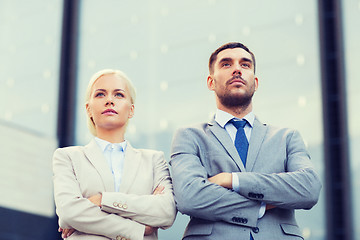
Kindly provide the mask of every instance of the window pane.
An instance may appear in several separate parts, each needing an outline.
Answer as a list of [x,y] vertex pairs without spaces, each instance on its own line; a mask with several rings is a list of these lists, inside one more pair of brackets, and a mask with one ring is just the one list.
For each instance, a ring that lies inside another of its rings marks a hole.
[[360,118],[359,106],[360,100],[360,81],[359,83],[360,75],[358,68],[360,60],[360,48],[359,44],[360,38],[360,32],[357,30],[360,25],[360,0],[351,0],[349,1],[343,1],[344,35],[346,66],[347,96],[349,127],[350,153],[351,165],[351,169],[353,196],[353,205],[354,209],[353,214],[354,221],[353,225],[354,229],[354,239],[360,240],[360,230],[358,226],[360,226],[360,207],[358,203],[360,202],[360,178],[359,174],[360,168],[360,124],[359,126]]
[[[82,1],[81,10],[78,105],[76,135],[78,144],[86,144],[91,137],[87,130],[83,100],[88,80],[93,73],[104,68],[113,68],[123,70],[134,82],[138,94],[135,111],[135,116],[130,122],[126,137],[136,148],[152,148],[164,151],[168,159],[173,132],[179,127],[198,122],[208,121],[216,109],[213,95],[206,87],[208,57],[221,44],[231,41],[240,41],[247,45],[254,52],[257,59],[257,74],[259,78],[259,88],[254,97],[254,112],[264,122],[278,126],[295,128],[299,130],[306,141],[316,168],[322,174],[323,165],[322,144],[321,96],[318,48],[317,10],[316,1],[264,1],[245,2],[234,0],[225,2],[213,0],[185,1],[142,1],[140,8],[138,2],[106,0],[100,4],[94,0]],[[310,211],[297,211],[300,226],[306,239],[324,239],[324,213],[322,197],[319,204]],[[160,231],[160,238],[168,239],[182,235],[188,219],[179,213],[176,224],[166,231]]]
[[45,216],[54,216],[54,209],[52,183],[51,156],[57,145],[56,136],[58,84],[58,69],[60,57],[59,50],[60,45],[62,0],[44,1],[40,0],[28,1],[1,0],[0,5],[0,87],[1,91],[0,100],[0,165],[0,187],[1,191],[0,206]]

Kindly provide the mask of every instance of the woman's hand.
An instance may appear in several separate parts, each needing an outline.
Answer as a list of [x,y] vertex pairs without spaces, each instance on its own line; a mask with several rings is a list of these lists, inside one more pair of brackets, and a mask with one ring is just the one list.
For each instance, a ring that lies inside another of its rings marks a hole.
[[101,207],[102,196],[101,194],[97,194],[97,195],[92,196],[87,199],[92,202],[94,204],[100,207]]
[[145,226],[145,229],[144,236],[150,235],[157,231],[158,228],[157,227]]
[[[157,231],[158,227],[145,226],[145,229],[144,236],[150,235]],[[163,194],[163,192],[165,188],[164,186],[160,185],[158,186],[157,186],[153,193],[153,195]]]
[[165,188],[164,186],[160,185],[158,185],[155,190],[154,189],[153,195],[163,194],[163,192]]
[[64,229],[60,227],[58,228],[58,232],[62,232],[61,233],[62,238],[66,238],[73,234],[75,231],[75,229]]

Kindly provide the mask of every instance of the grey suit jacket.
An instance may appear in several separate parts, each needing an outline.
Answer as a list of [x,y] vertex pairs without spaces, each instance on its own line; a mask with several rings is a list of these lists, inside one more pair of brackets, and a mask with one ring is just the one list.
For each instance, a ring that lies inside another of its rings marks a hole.
[[[143,239],[152,240],[157,239],[157,233],[144,237],[144,225],[165,228],[171,226],[175,218],[176,212],[172,186],[168,167],[162,152],[140,149],[135,149],[128,143],[125,154],[123,173],[119,192],[114,192],[114,182],[112,174],[107,162],[94,139],[88,145],[56,149],[53,157],[54,187],[56,210],[59,217],[59,223],[62,228],[73,228],[78,230],[68,238],[69,240],[82,239],[91,239],[95,240],[106,239]],[[87,198],[102,192],[102,209],[90,202]],[[164,194],[151,195],[159,184],[165,187]]]
[[[314,170],[302,139],[297,131],[272,127],[261,123],[256,117],[255,119],[249,146],[246,168],[244,166],[229,135],[226,130],[213,121],[187,128],[179,129],[174,136],[170,163],[172,170],[173,183],[176,203],[179,211],[190,216],[191,219],[185,231],[183,239],[220,239],[249,239],[250,232],[255,240],[302,239],[301,234],[294,215],[294,209],[309,209],[316,204],[321,187],[320,179]],[[236,172],[239,178],[240,186],[239,193],[209,182],[208,178],[222,172]],[[267,211],[263,217],[258,219],[261,202],[277,207]]]

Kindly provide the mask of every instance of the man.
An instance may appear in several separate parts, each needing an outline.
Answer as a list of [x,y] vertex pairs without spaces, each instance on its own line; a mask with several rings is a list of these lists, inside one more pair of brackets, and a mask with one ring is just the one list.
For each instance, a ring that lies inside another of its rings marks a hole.
[[[175,197],[178,209],[181,213],[189,215],[191,219],[185,231],[183,239],[223,239],[227,240],[236,239],[272,240],[285,239],[302,239],[300,230],[296,222],[294,214],[294,209],[310,209],[317,203],[321,185],[319,178],[314,170],[303,141],[298,132],[290,129],[273,127],[261,123],[252,111],[252,97],[258,86],[258,79],[255,75],[255,56],[247,47],[240,43],[228,43],[217,49],[211,56],[209,62],[209,75],[207,79],[207,87],[215,93],[217,108],[216,116],[212,121],[191,127],[178,130],[173,139],[171,158],[170,164],[172,168]],[[238,126],[241,119],[244,126]]]

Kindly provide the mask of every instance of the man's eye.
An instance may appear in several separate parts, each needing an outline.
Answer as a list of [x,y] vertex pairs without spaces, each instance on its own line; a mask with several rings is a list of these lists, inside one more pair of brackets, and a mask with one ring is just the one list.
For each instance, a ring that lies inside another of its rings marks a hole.
[[223,63],[222,65],[223,67],[227,67],[231,65],[228,63]]
[[243,63],[242,66],[246,68],[250,68],[250,64],[247,63]]

